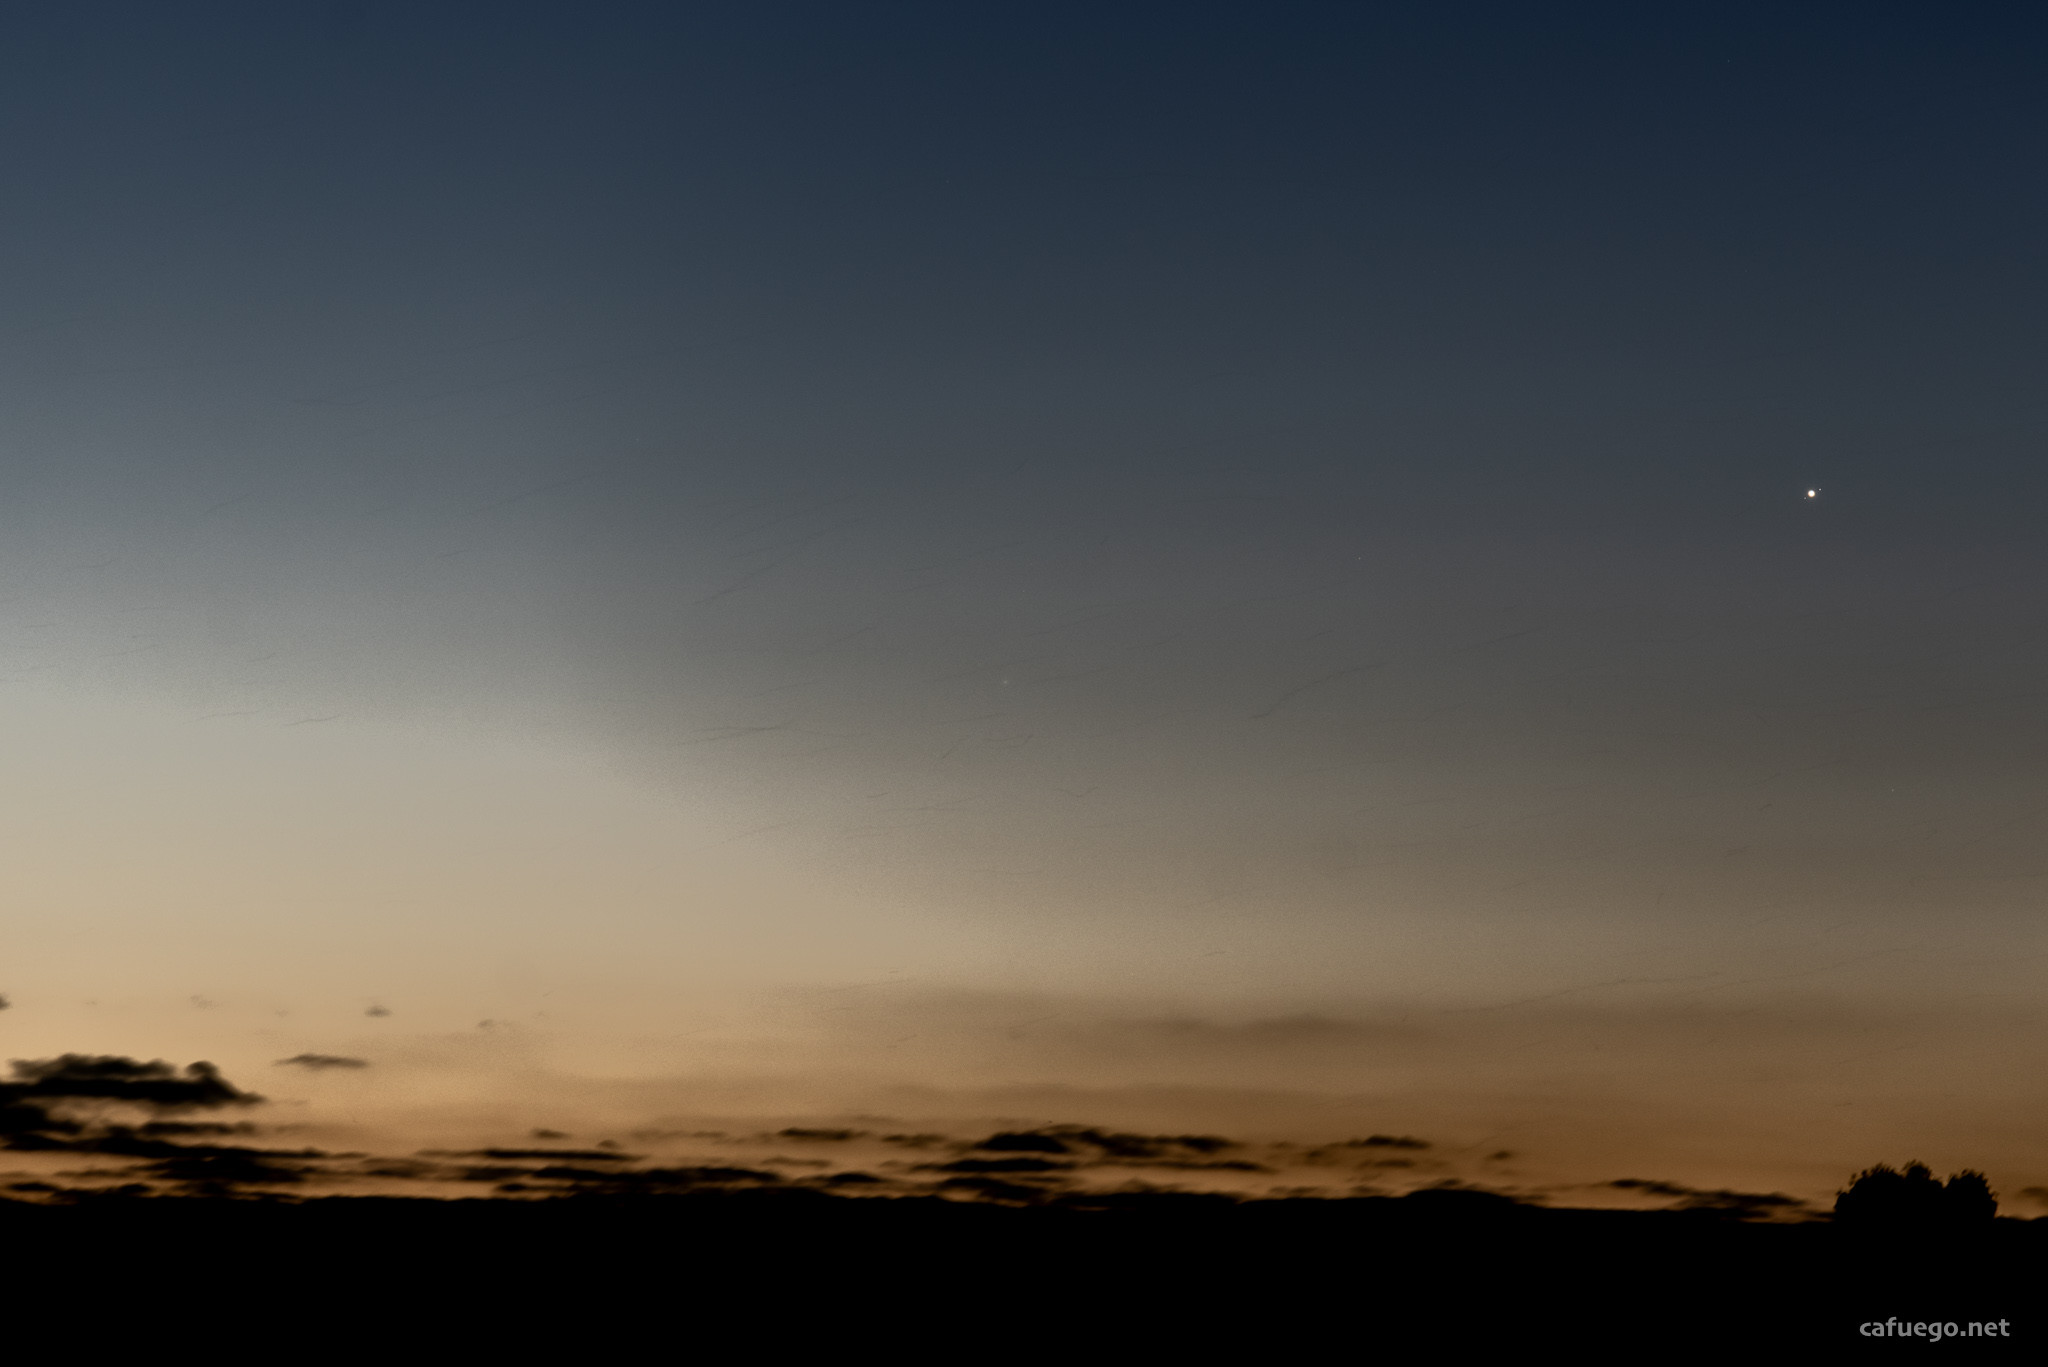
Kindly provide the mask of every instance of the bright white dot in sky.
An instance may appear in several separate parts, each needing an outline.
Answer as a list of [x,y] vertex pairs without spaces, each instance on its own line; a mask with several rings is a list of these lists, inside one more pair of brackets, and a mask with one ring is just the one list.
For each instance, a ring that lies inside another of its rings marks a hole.
[[1817,488],[1807,490],[1806,496],[1809,500],[1816,498],[1819,492]]

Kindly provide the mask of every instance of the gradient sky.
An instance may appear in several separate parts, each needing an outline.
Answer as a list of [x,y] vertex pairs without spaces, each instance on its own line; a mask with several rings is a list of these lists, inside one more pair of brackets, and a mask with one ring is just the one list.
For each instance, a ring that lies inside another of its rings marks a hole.
[[[1222,1126],[1275,1138],[1380,1129],[1529,1154],[1528,1182],[1635,1175],[1818,1191],[1875,1160],[1986,1166],[2003,1189],[2046,1184],[2044,1050],[2048,428],[2044,17],[2030,6],[233,4],[17,7],[0,29],[0,757],[2,1053],[208,1057],[308,1113],[403,1135],[705,1114],[950,1116]],[[311,1048],[370,1059],[360,1074],[277,1079],[269,1061]]]

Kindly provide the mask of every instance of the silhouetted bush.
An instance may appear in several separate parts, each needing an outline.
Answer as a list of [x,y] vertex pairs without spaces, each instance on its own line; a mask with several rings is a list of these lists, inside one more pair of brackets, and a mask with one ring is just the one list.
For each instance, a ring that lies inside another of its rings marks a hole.
[[1834,1210],[1837,1221],[1862,1227],[1905,1228],[1962,1227],[1986,1224],[1996,1216],[1997,1202],[1984,1174],[1970,1169],[1955,1173],[1942,1183],[1923,1163],[1911,1162],[1901,1171],[1881,1163],[1855,1175],[1848,1187],[1837,1194]]
[[1952,1218],[1971,1223],[1983,1222],[1996,1218],[1997,1200],[1984,1173],[1966,1169],[1949,1177],[1944,1188],[1944,1195]]

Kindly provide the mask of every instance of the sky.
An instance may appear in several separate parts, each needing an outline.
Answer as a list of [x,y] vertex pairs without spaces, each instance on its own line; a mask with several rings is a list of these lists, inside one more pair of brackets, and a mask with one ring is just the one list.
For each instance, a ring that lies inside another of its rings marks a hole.
[[0,30],[0,755],[1,1055],[210,1059],[321,1141],[409,1150],[559,1133],[777,1133],[776,1126],[1125,1126],[1306,1146],[1373,1134],[1424,1137],[1451,1179],[1554,1192],[1622,1178],[1819,1197],[1872,1161],[1984,1167],[2004,1193],[2044,1187],[2044,821],[2048,294],[2039,13],[1925,5],[197,4],[14,9]]

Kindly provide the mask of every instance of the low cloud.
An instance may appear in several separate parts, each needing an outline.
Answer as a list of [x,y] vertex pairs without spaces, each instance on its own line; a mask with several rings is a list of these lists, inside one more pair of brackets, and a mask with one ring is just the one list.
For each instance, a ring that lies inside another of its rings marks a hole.
[[1103,1130],[1099,1128],[1067,1125],[1024,1131],[997,1132],[973,1146],[984,1151],[1065,1154],[1088,1154],[1104,1158],[1147,1160],[1180,1158],[1190,1154],[1209,1155],[1240,1146],[1235,1141],[1208,1135],[1144,1135]]
[[626,1163],[638,1161],[641,1156],[608,1149],[573,1150],[565,1149],[506,1148],[488,1148],[480,1150],[464,1151],[449,1156],[511,1160],[527,1159],[552,1161]]
[[[757,1191],[1037,1204],[1095,1203],[1136,1193],[1227,1201],[1403,1199],[1403,1191],[1435,1191],[1413,1208],[1450,1200],[1442,1191],[1489,1192],[1500,1201],[1647,1207],[1747,1220],[1811,1220],[1818,1210],[1792,1195],[1636,1177],[1564,1186],[1485,1164],[1501,1159],[1490,1138],[1428,1129],[1410,1106],[1364,1095],[1272,1124],[1276,1092],[1216,1094],[1196,1089],[993,1088],[963,1093],[909,1088],[786,1108],[758,1129],[737,1120],[743,1112],[619,1113],[573,1126],[590,1138],[573,1145],[566,1130],[529,1127],[548,1113],[500,1113],[468,1141],[486,1146],[345,1154],[252,1146],[257,1127],[221,1113],[260,1101],[205,1062],[183,1065],[108,1055],[71,1054],[16,1063],[0,1085],[0,1145],[32,1155],[20,1177],[87,1191],[143,1180],[160,1192],[230,1196],[270,1186],[277,1195],[415,1192],[430,1197],[475,1192],[527,1199],[590,1195],[609,1199]],[[317,1071],[367,1067],[366,1060],[306,1052],[273,1065]],[[106,1155],[105,1171],[53,1173],[64,1153]],[[1510,1189],[1472,1186],[1506,1176],[1517,1179]],[[599,1136],[612,1127],[634,1152]],[[660,1128],[632,1128],[651,1117],[664,1120]]]
[[1720,1189],[1704,1189],[1668,1181],[1629,1178],[1615,1180],[1604,1184],[1611,1189],[1633,1194],[1663,1198],[1675,1202],[1674,1209],[1727,1215],[1747,1219],[1761,1219],[1806,1212],[1809,1208],[1807,1202],[1783,1193],[1759,1193]]
[[213,1122],[152,1121],[134,1128],[134,1132],[148,1137],[159,1138],[190,1136],[219,1136],[254,1133],[256,1126],[246,1123],[232,1124]]
[[12,1062],[13,1081],[0,1085],[0,1103],[22,1100],[86,1099],[120,1101],[165,1111],[259,1104],[264,1098],[228,1084],[214,1064],[202,1061],[189,1064],[182,1070],[162,1060],[143,1062],[120,1056],[65,1054],[56,1059]]
[[1037,1204],[1047,1199],[1048,1193],[1045,1189],[987,1176],[950,1177],[939,1184],[939,1191],[968,1195],[979,1199],[1005,1204]]
[[[96,1154],[131,1160],[132,1166],[104,1176],[146,1176],[189,1194],[226,1195],[245,1185],[300,1184],[326,1154],[317,1149],[279,1150],[205,1142],[253,1132],[254,1125],[161,1118],[194,1111],[258,1105],[263,1098],[229,1083],[212,1063],[194,1062],[181,1068],[161,1060],[141,1061],[123,1056],[68,1054],[53,1059],[13,1061],[10,1080],[0,1084],[0,1141],[13,1150]],[[150,1183],[129,1182],[119,1186],[51,1188],[64,1198],[148,1194]],[[139,1124],[123,1123],[108,1116],[108,1105],[138,1108],[156,1117]],[[32,1184],[12,1189],[29,1193],[51,1184]]]
[[1073,1170],[1075,1165],[1041,1158],[1021,1157],[1005,1159],[964,1159],[944,1164],[923,1165],[932,1170],[959,1173],[982,1174],[1004,1173],[1008,1174],[1062,1172]]
[[221,1191],[239,1185],[297,1184],[306,1180],[303,1168],[283,1166],[271,1160],[272,1156],[261,1150],[213,1150],[180,1154],[151,1164],[150,1170],[155,1176],[200,1191]]
[[702,1166],[609,1170],[558,1164],[529,1169],[477,1168],[464,1175],[468,1181],[492,1181],[504,1193],[605,1195],[609,1196],[685,1194],[698,1191],[783,1185],[780,1175],[756,1169],[711,1165]]
[[211,1063],[195,1062],[181,1069],[161,1060],[146,1062],[120,1056],[66,1054],[54,1059],[12,1061],[10,1081],[0,1082],[0,1141],[11,1149],[28,1150],[80,1147],[92,1143],[96,1128],[78,1115],[79,1103],[122,1103],[162,1114],[256,1104],[263,1098],[230,1085]]

